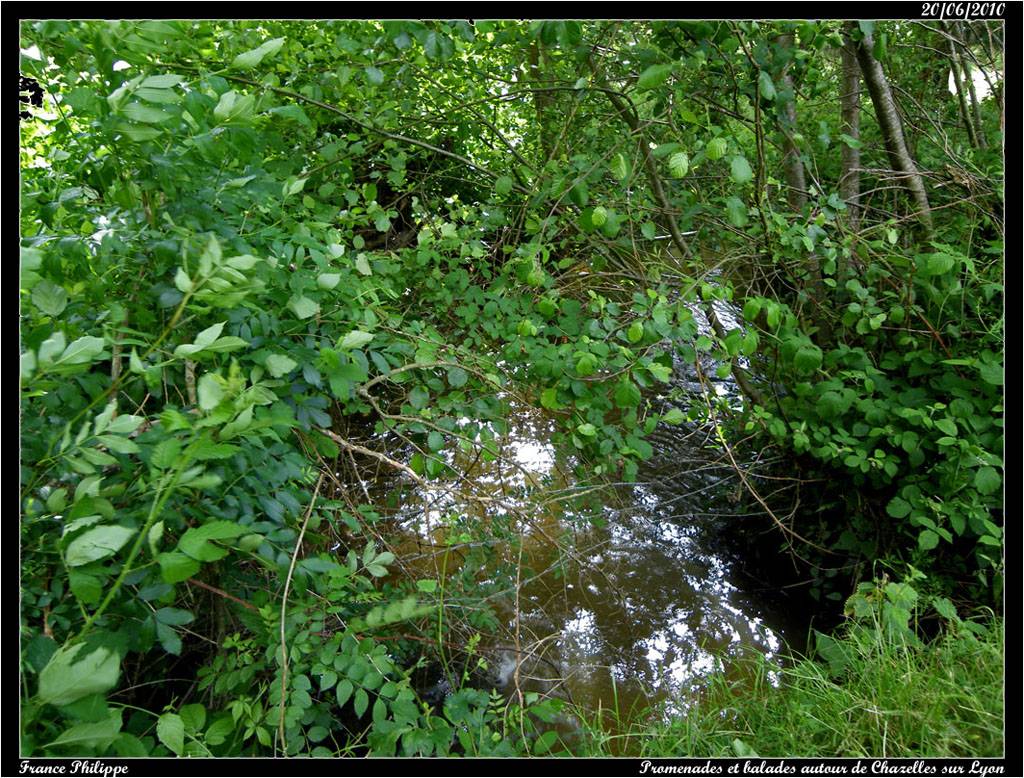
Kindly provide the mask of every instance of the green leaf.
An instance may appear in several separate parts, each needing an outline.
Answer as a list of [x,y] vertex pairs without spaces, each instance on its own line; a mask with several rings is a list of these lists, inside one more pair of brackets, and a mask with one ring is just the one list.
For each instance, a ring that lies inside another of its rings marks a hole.
[[185,729],[183,720],[179,715],[172,713],[165,713],[159,717],[156,729],[158,740],[176,755],[181,756],[184,750],[184,739]]
[[634,321],[627,331],[627,338],[630,343],[637,343],[643,338],[644,332],[644,328],[642,323],[638,321]]
[[369,703],[369,698],[367,692],[361,688],[356,691],[354,699],[354,709],[357,717],[362,717],[366,711]]
[[118,525],[104,525],[89,530],[73,539],[65,551],[65,562],[68,567],[76,567],[111,556],[122,548],[135,533],[135,530]]
[[347,679],[343,679],[337,684],[336,691],[337,704],[339,708],[343,707],[351,696],[354,689],[353,683]]
[[596,427],[591,423],[584,423],[577,426],[577,433],[586,437],[594,437],[597,433]]
[[596,356],[588,352],[585,352],[579,355],[575,367],[576,371],[579,376],[584,377],[591,375],[596,371],[598,364],[598,360]]
[[274,354],[267,357],[264,364],[271,376],[275,378],[279,378],[289,373],[297,367],[297,363],[286,355]]
[[448,384],[454,388],[460,388],[466,384],[468,380],[468,373],[463,369],[459,367],[451,367],[447,373]]
[[628,167],[625,158],[621,153],[617,153],[612,159],[610,166],[610,170],[615,178],[621,182],[627,178],[628,174]]
[[301,295],[300,296],[291,298],[288,303],[288,307],[292,310],[299,319],[306,319],[316,314],[319,310],[319,304],[315,301]]
[[616,405],[620,408],[627,408],[636,407],[641,402],[641,394],[639,389],[632,381],[625,379],[619,383],[614,394],[614,398]]
[[421,579],[416,581],[416,588],[423,593],[431,593],[435,592],[438,586],[437,580],[431,579]]
[[179,541],[178,546],[180,551],[198,561],[210,562],[218,560],[227,555],[228,550],[210,543],[214,540],[232,539],[244,534],[249,530],[238,524],[224,520],[215,520],[186,531]]
[[705,152],[708,158],[714,162],[724,157],[728,149],[728,143],[726,139],[721,137],[716,137],[709,141],[706,147]]
[[223,388],[220,377],[213,373],[206,373],[198,379],[197,386],[198,404],[201,409],[207,411],[211,410],[217,406],[223,397]]
[[920,549],[925,551],[933,549],[937,546],[940,538],[938,534],[931,530],[925,529],[918,535],[918,544]]
[[361,253],[356,256],[355,265],[356,269],[361,275],[366,276],[372,275],[372,269],[365,255]]
[[678,425],[685,421],[685,416],[681,410],[677,408],[671,408],[661,416],[662,421],[672,425]]
[[81,753],[82,748],[102,750],[110,746],[119,734],[122,726],[122,711],[118,709],[110,712],[108,716],[100,721],[83,723],[72,726],[44,747],[49,748],[60,746],[75,746],[71,753]]
[[646,366],[648,369],[657,380],[663,383],[667,383],[671,380],[672,372],[672,368],[664,365],[658,362],[652,362]]
[[532,751],[536,755],[546,754],[554,744],[558,737],[558,732],[555,730],[548,730],[539,736],[534,743]]
[[590,220],[594,227],[601,227],[606,223],[608,216],[606,209],[602,206],[597,206],[591,211]]
[[678,178],[683,178],[687,173],[689,169],[689,158],[687,153],[683,152],[676,152],[669,159],[669,168],[673,177]]
[[238,55],[233,59],[230,68],[233,69],[248,69],[256,66],[266,57],[274,54],[281,49],[285,41],[284,37],[270,39],[256,48]]
[[669,64],[651,65],[642,72],[638,78],[636,85],[637,90],[649,90],[659,86],[666,82],[673,70],[674,64]]
[[809,373],[817,370],[821,365],[823,355],[821,349],[811,344],[801,345],[794,356],[794,364],[797,369],[804,373]]
[[328,290],[332,290],[337,286],[341,279],[341,274],[333,273],[322,273],[317,276],[317,284],[321,289]]
[[103,693],[117,685],[120,669],[120,656],[109,648],[99,647],[87,652],[84,644],[80,643],[70,646],[64,645],[55,652],[39,676],[38,697],[41,702],[58,706],[67,705],[90,694]]
[[359,330],[352,330],[344,336],[338,344],[338,348],[342,350],[360,349],[374,339],[374,334]]
[[731,196],[726,201],[726,206],[727,216],[731,224],[738,228],[744,227],[748,221],[746,204],[739,197]]
[[68,294],[64,288],[53,283],[46,279],[41,279],[34,287],[32,293],[32,301],[40,311],[49,316],[56,317],[64,310],[68,302]]
[[737,184],[742,185],[751,181],[754,176],[749,163],[744,156],[738,155],[732,158],[731,167],[731,178]]
[[979,468],[974,477],[974,483],[975,487],[981,494],[988,495],[996,492],[1002,487],[1002,480],[997,470],[992,467],[987,466]]
[[509,194],[512,190],[514,183],[512,178],[506,175],[497,178],[495,182],[495,190],[498,196],[504,197]]
[[761,70],[759,77],[759,81],[760,93],[763,98],[769,101],[775,100],[776,94],[775,86],[768,72]]
[[910,514],[912,507],[909,502],[898,496],[892,499],[888,504],[886,509],[888,514],[894,518],[904,518]]
[[163,89],[170,89],[185,80],[183,76],[176,74],[164,74],[151,76],[141,82],[140,88]]

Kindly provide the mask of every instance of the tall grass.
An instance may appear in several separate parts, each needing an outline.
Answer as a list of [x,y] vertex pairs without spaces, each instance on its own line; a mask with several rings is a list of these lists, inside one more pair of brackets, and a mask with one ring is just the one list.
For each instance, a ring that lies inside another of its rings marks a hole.
[[819,659],[802,659],[781,669],[758,656],[749,660],[751,679],[733,682],[715,674],[704,694],[681,716],[634,727],[614,736],[593,717],[581,716],[586,734],[580,741],[586,755],[687,756],[794,756],[839,757],[998,756],[1003,753],[1003,662],[1004,630],[1001,618],[962,622],[954,614],[940,636],[925,644],[881,607],[868,619],[849,623],[836,638],[821,638]]

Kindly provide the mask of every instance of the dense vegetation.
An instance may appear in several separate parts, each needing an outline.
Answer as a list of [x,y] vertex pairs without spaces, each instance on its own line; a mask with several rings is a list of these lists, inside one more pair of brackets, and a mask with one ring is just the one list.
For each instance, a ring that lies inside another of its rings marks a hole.
[[[660,424],[712,424],[741,476],[747,451],[773,447],[787,455],[794,488],[773,498],[756,477],[742,479],[751,503],[778,527],[779,556],[797,554],[823,602],[849,599],[850,625],[819,641],[820,658],[787,669],[793,685],[760,684],[756,705],[731,719],[677,720],[631,749],[648,753],[785,753],[802,745],[824,755],[1000,752],[1001,627],[998,614],[1002,583],[1003,307],[1002,26],[994,23],[682,22],[41,22],[21,25],[22,70],[44,93],[21,121],[21,748],[24,755],[510,755],[563,750],[555,721],[563,701],[475,688],[470,670],[441,702],[422,698],[413,670],[492,626],[481,583],[496,580],[484,543],[450,580],[406,577],[365,481],[383,469],[417,485],[452,476],[447,448],[492,458],[512,401],[541,407],[558,422],[556,445],[573,455],[581,478],[631,480],[653,449],[647,438]],[[650,403],[680,362],[734,377],[744,401],[678,388],[671,410]],[[807,735],[806,708],[824,698],[838,714]],[[962,714],[921,740],[929,713],[953,706]],[[603,748],[600,735],[564,746],[590,754]],[[942,614],[916,629],[917,600]],[[453,521],[451,537],[493,531]],[[721,320],[725,302],[743,312],[735,327]],[[871,583],[883,563],[893,581]]]

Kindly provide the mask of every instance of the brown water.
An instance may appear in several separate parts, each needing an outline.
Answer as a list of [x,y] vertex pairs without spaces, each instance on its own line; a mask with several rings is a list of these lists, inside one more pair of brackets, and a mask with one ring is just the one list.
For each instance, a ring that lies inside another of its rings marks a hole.
[[[652,704],[668,714],[685,711],[714,671],[743,677],[735,658],[751,650],[780,663],[784,639],[800,641],[800,619],[774,609],[742,580],[735,561],[718,540],[722,522],[744,522],[734,475],[701,427],[663,427],[649,439],[657,453],[642,467],[637,484],[582,485],[571,477],[573,460],[551,446],[552,421],[536,410],[520,408],[511,416],[509,432],[496,440],[497,457],[486,462],[477,450],[454,447],[441,455],[465,478],[440,479],[425,490],[406,480],[387,534],[402,538],[391,546],[413,576],[447,581],[445,619],[462,642],[474,632],[472,612],[462,608],[482,594],[498,618],[493,636],[484,631],[476,653],[486,661],[486,679],[510,695],[518,689],[559,695],[591,711],[614,709],[624,724]],[[435,693],[450,689],[450,681],[440,673]]]

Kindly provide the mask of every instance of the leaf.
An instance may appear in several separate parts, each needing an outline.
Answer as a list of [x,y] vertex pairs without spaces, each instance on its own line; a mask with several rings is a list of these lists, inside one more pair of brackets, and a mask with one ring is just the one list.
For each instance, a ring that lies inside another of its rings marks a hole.
[[216,520],[187,530],[178,542],[178,547],[180,551],[198,561],[210,562],[218,560],[227,555],[228,550],[210,543],[214,540],[232,539],[244,534],[249,530],[231,521],[221,520]]
[[667,383],[671,380],[672,372],[672,368],[664,365],[658,362],[652,362],[646,366],[648,369],[657,380],[663,383]]
[[48,316],[57,317],[65,308],[68,302],[68,294],[64,288],[53,283],[46,279],[42,279],[34,286],[31,299],[38,309]]
[[438,586],[437,580],[431,579],[421,579],[416,581],[416,588],[421,592],[429,594],[435,592]]
[[775,86],[768,72],[761,70],[759,77],[759,83],[760,93],[763,98],[769,101],[775,100],[776,94]]
[[201,409],[208,411],[214,409],[220,402],[223,397],[223,389],[220,377],[214,373],[206,373],[198,379],[197,386],[198,404]]
[[664,422],[673,425],[681,424],[685,420],[685,416],[681,410],[677,408],[671,408],[661,417]]
[[122,111],[125,116],[133,121],[148,124],[157,124],[172,118],[174,115],[162,109],[151,106],[133,102],[125,106]]
[[68,567],[76,567],[111,556],[122,548],[135,533],[133,529],[117,525],[104,525],[90,530],[76,537],[68,546],[65,552],[65,562]]
[[348,350],[361,348],[373,340],[374,334],[356,329],[351,331],[344,336],[338,344],[338,348],[342,350]]
[[179,712],[187,732],[196,733],[200,732],[205,724],[206,718],[206,708],[200,703],[193,703],[182,706]]
[[638,78],[636,85],[637,90],[650,90],[666,82],[673,70],[674,65],[670,63],[669,64],[651,65],[642,72]]
[[588,437],[594,437],[597,433],[596,427],[591,423],[584,423],[577,426],[577,432],[581,435]]
[[266,57],[274,54],[281,49],[285,41],[284,37],[270,39],[256,48],[238,55],[233,59],[230,68],[233,69],[248,69],[256,66]]
[[720,159],[726,154],[728,147],[727,139],[720,137],[716,137],[708,142],[705,152],[708,158],[714,162]]
[[621,182],[627,178],[628,174],[628,167],[625,158],[621,153],[617,153],[613,158],[610,165],[610,170],[615,178]]
[[288,306],[299,319],[306,319],[316,314],[319,310],[319,304],[313,300],[304,296],[300,296],[289,299]]
[[367,276],[371,276],[373,271],[365,255],[361,253],[357,255],[355,263],[356,270],[362,275]]
[[614,398],[616,405],[620,408],[629,408],[636,407],[640,402],[642,397],[639,388],[631,381],[627,379],[619,383],[614,394]]
[[289,373],[297,367],[297,362],[287,356],[278,354],[274,354],[267,357],[264,364],[269,373],[275,378],[279,378]]
[[351,696],[354,689],[353,683],[349,679],[344,679],[337,684],[336,693],[338,708],[343,707]]
[[140,88],[163,89],[170,89],[185,80],[183,76],[175,74],[152,75],[141,82]]
[[214,118],[223,123],[229,123],[247,119],[253,115],[255,104],[255,98],[251,95],[240,96],[236,91],[232,90],[222,94],[213,112]]
[[468,380],[468,373],[463,369],[459,367],[450,367],[447,373],[448,384],[454,388],[460,388],[466,384]]
[[378,68],[374,66],[368,66],[365,70],[366,76],[369,83],[376,86],[383,84],[384,80],[384,73]]
[[[104,346],[104,340],[98,337],[86,336],[73,341],[53,364],[58,365],[80,364],[92,361],[95,357],[102,353]],[[42,353],[42,347],[39,352]]]
[[362,717],[368,706],[369,702],[368,693],[363,689],[361,688],[356,691],[354,699],[354,709],[357,717]]
[[912,507],[909,502],[898,496],[892,499],[888,504],[886,508],[888,514],[894,518],[904,518],[910,514]]
[[746,184],[752,180],[753,174],[749,163],[744,156],[738,155],[732,158],[731,169],[731,177],[734,182],[740,185]]
[[938,534],[931,530],[925,529],[918,535],[918,545],[921,550],[930,550],[936,548],[940,539]]
[[558,737],[558,732],[555,730],[548,730],[538,737],[533,746],[533,754],[538,755],[547,753],[554,744]]
[[1002,480],[997,470],[992,467],[987,466],[979,469],[976,473],[974,479],[975,488],[982,494],[988,495],[996,492],[1002,487]]
[[594,227],[600,227],[604,225],[607,219],[607,210],[602,206],[596,206],[591,213],[590,220]]
[[512,190],[514,183],[512,178],[506,175],[497,178],[495,182],[495,191],[499,196],[503,197],[509,194]]
[[731,195],[726,201],[727,216],[732,225],[738,228],[744,227],[748,221],[746,204],[739,198]]
[[687,173],[689,169],[689,158],[687,153],[680,151],[672,155],[669,159],[669,168],[673,177],[678,178],[683,178]]
[[181,756],[184,749],[184,739],[185,729],[183,720],[179,715],[172,713],[165,713],[159,717],[156,729],[158,740],[176,755]]
[[631,343],[637,343],[643,338],[644,332],[644,328],[642,323],[638,321],[634,321],[627,330],[627,340]]
[[337,286],[341,279],[341,274],[333,273],[322,273],[317,276],[317,284],[321,289],[330,290],[334,289]]
[[70,646],[64,645],[55,652],[39,676],[38,696],[41,702],[58,706],[67,705],[90,694],[103,693],[117,685],[120,669],[120,656],[108,647],[99,647],[87,652],[83,643]]
[[119,709],[110,712],[108,716],[99,721],[77,724],[64,731],[62,734],[45,746],[46,749],[58,746],[76,746],[72,753],[81,753],[82,748],[102,750],[108,747],[119,735],[122,725],[122,713]]
[[820,367],[823,355],[821,349],[811,344],[801,345],[794,356],[794,365],[800,372],[809,373],[815,371]]
[[161,574],[164,581],[171,584],[184,581],[198,573],[202,564],[180,552],[175,551],[160,554],[157,559],[161,569]]

